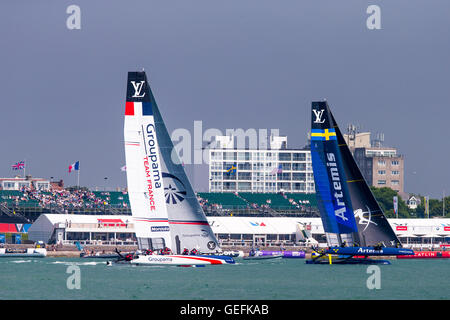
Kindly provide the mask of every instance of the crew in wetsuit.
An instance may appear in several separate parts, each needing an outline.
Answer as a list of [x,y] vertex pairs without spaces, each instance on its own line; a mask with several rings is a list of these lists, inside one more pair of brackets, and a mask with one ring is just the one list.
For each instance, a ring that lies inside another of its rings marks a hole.
[[146,249],[144,252],[145,255],[152,255],[153,253],[154,252],[150,249]]
[[381,242],[377,244],[374,246],[374,249],[378,251],[382,250],[383,245],[382,244]]
[[189,250],[186,248],[184,248],[182,255],[189,255]]
[[191,250],[190,255],[197,255],[198,253],[197,248],[196,250],[195,248]]
[[170,251],[172,250],[167,247],[165,247],[161,252],[162,255],[169,255],[173,252]]
[[130,253],[126,255],[124,259],[126,260],[124,261],[129,261],[133,260],[133,255]]

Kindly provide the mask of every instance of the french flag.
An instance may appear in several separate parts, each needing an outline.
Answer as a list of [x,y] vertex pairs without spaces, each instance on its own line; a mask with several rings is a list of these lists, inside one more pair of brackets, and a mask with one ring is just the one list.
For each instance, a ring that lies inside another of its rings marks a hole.
[[73,171],[78,171],[79,169],[79,161],[78,161],[74,163],[69,166],[69,173],[71,173]]

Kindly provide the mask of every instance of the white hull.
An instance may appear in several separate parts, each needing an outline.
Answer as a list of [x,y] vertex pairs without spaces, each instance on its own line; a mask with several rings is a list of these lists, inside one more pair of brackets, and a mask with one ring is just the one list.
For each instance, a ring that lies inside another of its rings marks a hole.
[[234,260],[225,259],[225,257],[222,259],[217,257],[211,256],[199,255],[201,256],[179,255],[140,255],[134,258],[130,261],[110,261],[106,264],[124,264],[140,266],[143,265],[157,265],[180,266],[209,265],[226,264],[230,264],[234,263]]
[[6,252],[6,248],[0,248],[0,258],[3,257],[46,257],[47,253],[47,249],[43,248],[26,249],[26,251],[20,252],[15,251],[11,252]]

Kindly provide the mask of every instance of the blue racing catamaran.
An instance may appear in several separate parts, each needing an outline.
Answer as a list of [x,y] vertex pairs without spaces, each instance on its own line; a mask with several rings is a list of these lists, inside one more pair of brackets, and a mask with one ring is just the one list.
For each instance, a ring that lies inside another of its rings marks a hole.
[[349,149],[326,101],[312,102],[311,143],[311,154],[317,200],[329,247],[313,253],[312,259],[305,261],[310,264],[390,264],[389,260],[370,259],[369,256],[390,256],[415,254],[412,250],[401,248],[401,244],[394,232],[377,202],[356,163]]

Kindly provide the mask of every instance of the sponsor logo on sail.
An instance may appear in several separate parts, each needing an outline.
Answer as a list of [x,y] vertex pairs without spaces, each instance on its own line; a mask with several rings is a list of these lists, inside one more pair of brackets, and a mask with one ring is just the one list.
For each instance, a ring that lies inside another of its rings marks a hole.
[[261,226],[263,227],[267,225],[263,222],[259,223],[258,222],[254,222],[250,221],[249,223],[253,226]]
[[325,119],[322,119],[323,114],[324,110],[323,109],[321,110],[312,109],[313,113],[314,113],[315,117],[314,123],[318,123],[320,124],[325,122]]
[[169,257],[156,257],[152,256],[148,258],[148,261],[153,262],[171,262],[173,259]]
[[213,241],[209,241],[207,244],[208,249],[213,250],[216,248],[216,243]]
[[[362,209],[358,209],[354,211],[354,217],[358,219],[358,223],[361,225],[365,225],[365,227],[363,231],[365,231],[371,223],[375,225],[377,225],[375,222],[371,221],[371,210],[366,205],[367,211],[363,212],[363,210]],[[364,214],[368,213],[368,218],[366,218],[365,219]]]
[[345,202],[343,200],[344,195],[343,194],[342,187],[340,181],[340,177],[338,169],[336,163],[336,158],[334,153],[327,153],[327,161],[328,159],[327,165],[329,169],[332,182],[331,184],[333,188],[334,192],[333,196],[334,196],[338,209],[335,209],[335,216],[339,218],[343,221],[348,221],[348,217],[344,216],[347,211]]
[[141,96],[141,92],[144,86],[145,81],[141,81],[138,83],[135,82],[137,81],[131,81],[133,87],[135,91],[134,95],[131,97],[136,98],[141,98],[145,96],[145,91]]
[[170,230],[168,226],[152,226],[151,229],[152,232],[168,232]]
[[148,140],[145,144],[146,148],[145,149],[146,155],[144,158],[144,165],[147,182],[147,186],[148,198],[150,205],[151,211],[156,210],[155,204],[154,193],[154,188],[158,189],[162,186],[160,170],[157,151],[156,137],[154,132],[155,128],[153,124],[147,124],[146,131]]
[[170,174],[166,172],[162,172],[162,176],[165,182],[163,183],[168,186],[164,188],[165,192],[165,197],[167,205],[168,204],[177,204],[181,202],[185,199],[187,192],[184,190],[180,190],[177,188],[177,184],[184,189],[185,187],[183,183],[179,178],[172,174]]

